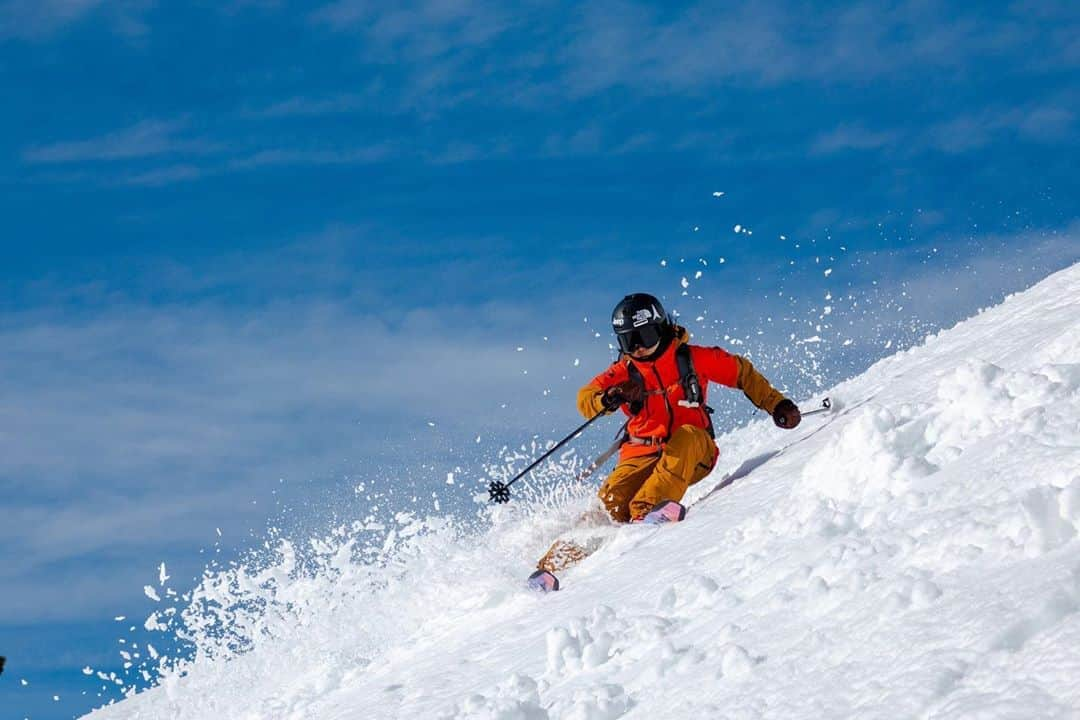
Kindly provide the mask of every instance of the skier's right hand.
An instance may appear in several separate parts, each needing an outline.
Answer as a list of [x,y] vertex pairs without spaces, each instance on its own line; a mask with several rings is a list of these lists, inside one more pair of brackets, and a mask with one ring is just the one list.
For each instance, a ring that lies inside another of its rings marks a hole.
[[801,413],[798,407],[789,399],[784,398],[776,407],[773,412],[774,423],[779,427],[785,429],[792,429],[799,425],[801,421]]
[[602,400],[604,408],[610,412],[616,409],[623,404],[629,404],[632,408],[636,406],[640,408],[644,401],[645,395],[644,387],[633,380],[629,379],[609,388],[603,393]]

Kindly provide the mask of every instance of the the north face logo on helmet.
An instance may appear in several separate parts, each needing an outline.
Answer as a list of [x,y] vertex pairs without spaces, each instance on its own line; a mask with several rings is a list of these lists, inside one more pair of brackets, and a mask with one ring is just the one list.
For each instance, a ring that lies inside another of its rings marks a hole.
[[617,316],[613,318],[612,322],[614,326],[619,327],[623,326],[625,323],[625,319],[621,316]]
[[659,319],[659,314],[655,309],[643,308],[635,313],[633,317],[633,327],[639,327],[649,323],[654,317]]

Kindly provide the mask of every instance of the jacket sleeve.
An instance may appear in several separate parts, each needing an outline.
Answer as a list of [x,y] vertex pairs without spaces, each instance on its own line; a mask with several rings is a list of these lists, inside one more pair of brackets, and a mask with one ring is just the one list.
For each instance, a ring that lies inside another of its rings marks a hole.
[[784,399],[783,394],[773,388],[766,378],[759,373],[750,361],[742,356],[731,354],[720,348],[697,348],[698,352],[694,355],[694,368],[702,379],[742,390],[748,399],[757,407],[771,414],[779,402]]
[[602,396],[605,390],[628,379],[629,375],[625,363],[616,362],[580,389],[577,396],[577,405],[580,413],[587,418],[591,418],[603,410]]

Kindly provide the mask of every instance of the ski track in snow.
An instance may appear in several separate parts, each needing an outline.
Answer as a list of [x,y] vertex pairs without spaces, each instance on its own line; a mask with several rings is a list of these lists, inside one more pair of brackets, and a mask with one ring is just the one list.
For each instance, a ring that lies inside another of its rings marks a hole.
[[[492,508],[490,529],[478,535],[448,522],[402,518],[394,551],[367,565],[356,562],[348,543],[326,548],[316,572],[301,572],[284,544],[279,564],[257,573],[207,579],[203,599],[260,598],[221,617],[251,648],[237,656],[202,654],[180,672],[167,673],[160,686],[90,715],[94,720],[258,718],[485,718],[505,720],[651,718],[1080,718],[1080,264],[835,387],[833,412],[785,433],[762,421],[721,437],[718,469],[687,495],[692,508],[686,522],[664,528],[619,530],[609,544],[563,577],[565,591],[544,596],[522,588],[533,561],[580,510],[581,502],[530,516],[521,507]],[[730,485],[711,493],[730,474]]]

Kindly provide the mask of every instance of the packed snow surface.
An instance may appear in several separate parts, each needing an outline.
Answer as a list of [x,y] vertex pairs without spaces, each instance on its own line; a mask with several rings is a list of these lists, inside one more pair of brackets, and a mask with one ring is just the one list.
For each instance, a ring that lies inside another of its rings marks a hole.
[[158,687],[91,714],[94,719],[498,718],[502,720],[653,718],[1080,718],[1080,268],[1079,264],[833,389],[834,410],[785,433],[764,420],[718,438],[722,456],[714,474],[690,490],[687,521],[660,528],[620,527],[606,546],[563,577],[564,590],[544,596],[524,589],[523,580],[551,540],[570,525],[587,500],[585,489],[548,504],[515,503],[486,511],[482,528],[443,519],[399,516],[384,529],[378,549],[357,543],[373,527],[360,523],[306,550],[281,542],[275,562],[258,570],[209,573],[187,611],[151,616],[153,624],[183,621],[198,650],[193,661],[168,672]]

